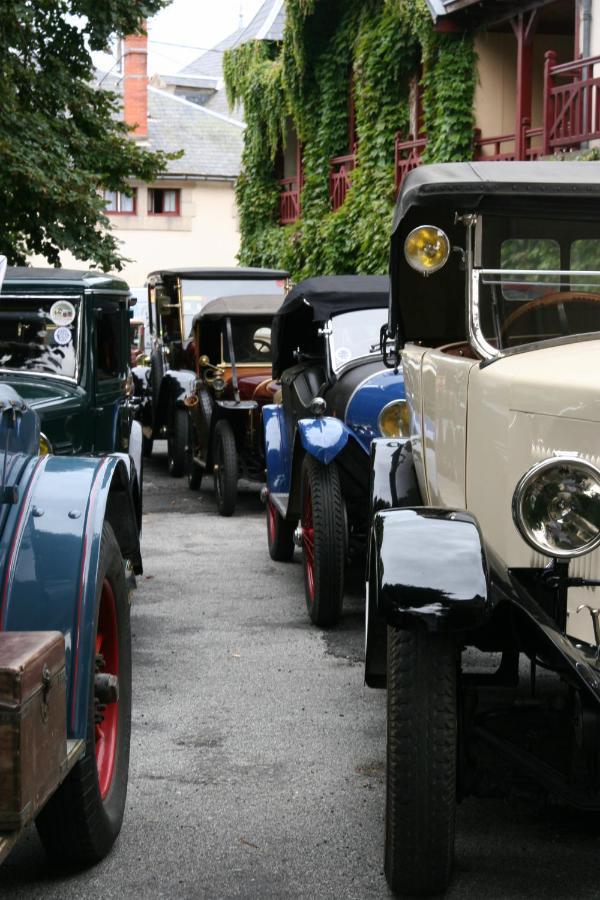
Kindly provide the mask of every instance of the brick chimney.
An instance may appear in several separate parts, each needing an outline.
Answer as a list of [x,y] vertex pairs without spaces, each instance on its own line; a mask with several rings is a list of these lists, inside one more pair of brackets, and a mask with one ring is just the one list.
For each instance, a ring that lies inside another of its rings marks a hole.
[[[124,121],[135,129],[133,136],[137,138],[146,138],[148,131],[147,121],[148,115],[148,83],[147,66],[148,44],[147,34],[126,35],[123,45]],[[147,23],[143,23],[144,29]]]

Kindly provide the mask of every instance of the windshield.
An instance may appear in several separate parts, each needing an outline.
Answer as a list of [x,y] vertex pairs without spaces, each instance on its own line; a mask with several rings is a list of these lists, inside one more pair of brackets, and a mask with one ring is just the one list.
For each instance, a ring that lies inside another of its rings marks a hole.
[[523,345],[600,331],[600,234],[596,225],[562,220],[548,221],[508,218],[485,220],[482,256],[483,266],[476,273],[476,289],[482,335],[494,353]]
[[379,351],[381,327],[387,322],[387,308],[375,308],[373,309],[356,310],[334,316],[331,321],[330,349],[333,370],[337,372],[354,359],[368,356]]
[[[264,365],[268,368],[271,364],[271,327],[272,321],[271,317],[245,317],[233,316],[228,320],[231,322],[234,354],[236,364]],[[223,363],[230,364],[231,358],[227,336],[226,321],[221,322],[222,358]]]
[[259,295],[272,294],[278,297],[283,301],[285,294],[285,281],[272,279],[268,280],[249,279],[245,280],[237,279],[228,280],[224,279],[205,280],[181,279],[181,291],[183,302],[184,337],[190,336],[194,316],[211,300],[226,296],[241,295]]
[[79,308],[79,300],[75,298],[64,299],[34,298],[19,299],[2,296],[0,300],[0,368],[35,372],[74,379],[77,375],[77,343]]

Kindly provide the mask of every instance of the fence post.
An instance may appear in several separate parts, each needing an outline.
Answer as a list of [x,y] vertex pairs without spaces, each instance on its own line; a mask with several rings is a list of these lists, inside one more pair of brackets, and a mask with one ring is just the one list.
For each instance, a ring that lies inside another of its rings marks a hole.
[[551,144],[554,121],[553,110],[554,112],[553,100],[551,92],[552,86],[552,69],[556,64],[557,56],[557,52],[553,50],[549,50],[545,53],[544,76],[544,104],[543,127],[543,144],[542,149],[543,155],[548,156],[551,152]]

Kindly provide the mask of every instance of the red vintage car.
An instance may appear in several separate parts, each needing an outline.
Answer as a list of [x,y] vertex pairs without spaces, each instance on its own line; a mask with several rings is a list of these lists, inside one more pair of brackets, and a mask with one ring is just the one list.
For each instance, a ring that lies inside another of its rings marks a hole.
[[274,314],[281,304],[281,298],[270,294],[261,295],[254,294],[223,297],[210,302],[194,317],[191,347],[194,351],[197,376],[192,389],[184,399],[185,419],[178,409],[175,427],[184,430],[188,450],[186,466],[190,489],[199,489],[202,477],[209,472],[213,474],[218,512],[225,517],[235,512],[239,478],[264,482],[265,465],[261,418],[261,409],[264,404],[271,403],[278,388],[271,378],[271,325]]

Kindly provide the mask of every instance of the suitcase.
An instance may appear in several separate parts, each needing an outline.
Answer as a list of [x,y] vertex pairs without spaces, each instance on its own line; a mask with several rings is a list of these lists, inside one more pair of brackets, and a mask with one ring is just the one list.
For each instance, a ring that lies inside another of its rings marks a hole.
[[55,632],[2,632],[0,636],[0,831],[10,831],[20,828],[33,819],[67,772],[65,648],[63,634]]

